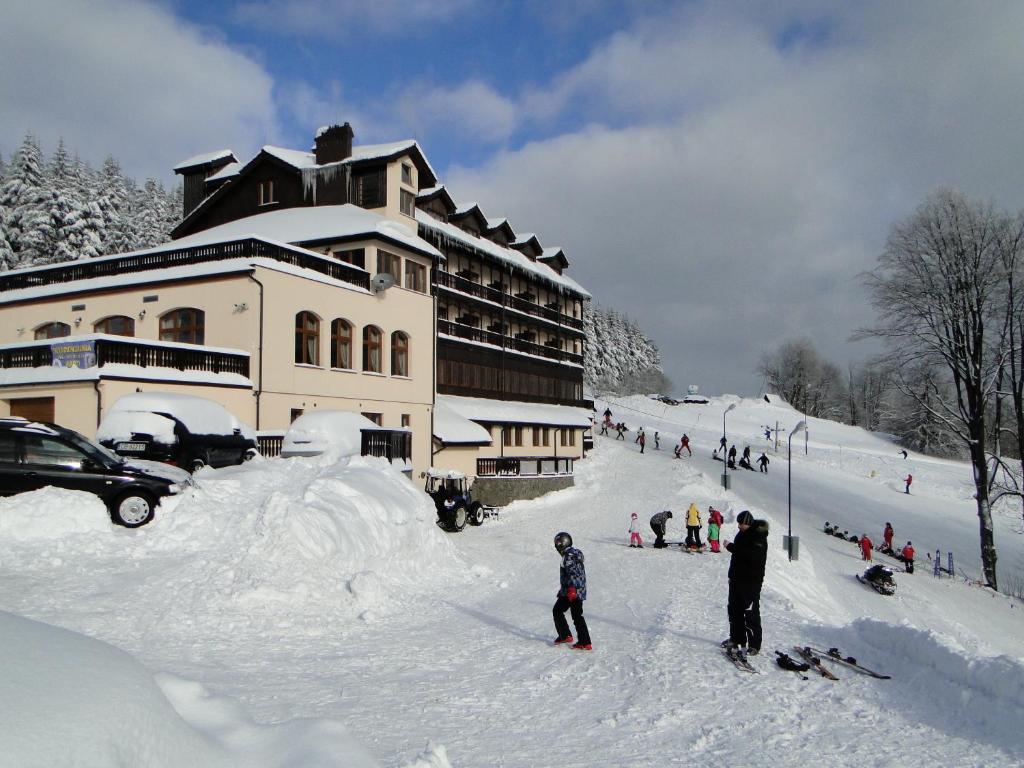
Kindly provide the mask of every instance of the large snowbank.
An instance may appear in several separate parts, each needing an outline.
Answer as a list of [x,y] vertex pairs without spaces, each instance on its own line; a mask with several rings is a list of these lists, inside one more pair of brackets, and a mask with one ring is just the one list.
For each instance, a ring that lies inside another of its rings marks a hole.
[[358,413],[344,411],[325,410],[310,412],[299,417],[291,424],[283,439],[281,452],[282,456],[314,456],[333,450],[339,458],[346,459],[361,454],[361,430],[376,430],[380,429],[375,423]]
[[338,721],[318,719],[295,720],[272,726],[257,725],[236,702],[209,693],[202,685],[167,674],[153,675],[130,655],[110,645],[70,631],[0,612],[0,654],[5,672],[0,678],[0,756],[4,764],[23,768],[63,766],[132,766],[138,768],[178,768],[182,766],[268,768],[335,766],[341,764],[355,768],[372,768],[379,765]]
[[90,493],[50,487],[40,489],[0,499],[0,541],[45,541],[58,542],[66,538],[90,534],[107,534],[113,527],[108,510],[100,498]]

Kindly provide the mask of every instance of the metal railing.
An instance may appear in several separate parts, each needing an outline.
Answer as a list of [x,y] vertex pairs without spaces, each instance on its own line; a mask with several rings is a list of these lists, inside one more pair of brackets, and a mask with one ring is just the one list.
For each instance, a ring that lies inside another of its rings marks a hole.
[[398,459],[407,462],[411,462],[412,454],[412,436],[410,432],[404,431],[380,430],[362,430],[361,435],[361,455],[387,458],[390,462]]

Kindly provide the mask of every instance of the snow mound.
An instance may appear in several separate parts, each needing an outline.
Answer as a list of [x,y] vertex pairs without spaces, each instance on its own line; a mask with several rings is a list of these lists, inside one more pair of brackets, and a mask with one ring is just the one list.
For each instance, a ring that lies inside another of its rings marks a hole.
[[[297,719],[271,726],[257,725],[236,701],[210,695],[202,685],[167,674],[153,675],[126,652],[107,644],[67,630],[0,612],[0,657],[6,670],[0,681],[0,749],[6,765],[31,766],[145,766],[149,768],[174,768],[181,766],[275,768],[318,768],[342,764],[355,768],[377,768],[379,764],[338,721],[322,719]],[[415,763],[423,766],[447,768],[447,761]]]
[[84,766],[123,765],[172,768],[183,765],[230,766],[225,751],[189,727],[175,711],[147,671],[128,654],[109,645],[69,631],[0,612],[0,653],[5,671],[0,680],[0,751],[6,764],[22,766],[80,765]]
[[[148,426],[159,430],[159,424],[146,419],[145,414],[168,414],[180,420],[192,434],[231,435],[238,432],[255,441],[255,433],[252,428],[240,421],[229,411],[217,402],[197,396],[160,391],[136,392],[122,396],[108,409],[108,414],[138,413],[139,424],[130,431],[140,432],[147,431]],[[100,426],[99,433],[107,437],[119,437],[117,433],[123,429],[126,416],[109,427]],[[173,438],[173,428],[169,437]]]
[[51,541],[85,534],[110,533],[113,528],[108,510],[102,501],[91,493],[48,487],[0,499],[0,541]]
[[458,561],[450,542],[437,526],[434,502],[382,459],[354,457],[348,465],[338,464],[330,453],[320,457],[270,460],[212,471],[174,509],[154,522],[148,544],[152,551],[191,554],[178,572],[169,576],[168,586],[179,594],[190,593],[212,614],[245,612],[250,621],[261,615],[272,622],[291,612],[313,623],[324,623],[329,616],[347,616],[371,607],[377,612],[386,610],[393,596],[417,592],[436,575],[449,573]]

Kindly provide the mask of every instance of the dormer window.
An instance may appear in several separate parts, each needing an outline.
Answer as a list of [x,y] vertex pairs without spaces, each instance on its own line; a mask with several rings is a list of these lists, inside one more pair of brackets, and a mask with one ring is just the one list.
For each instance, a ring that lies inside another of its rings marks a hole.
[[415,217],[415,195],[408,190],[402,189],[400,192],[400,212],[406,216]]
[[401,179],[402,183],[411,186],[413,185],[412,170],[412,165],[405,163],[402,164]]
[[259,205],[262,206],[272,204],[277,202],[275,195],[274,184],[273,180],[265,180],[260,182],[259,183]]

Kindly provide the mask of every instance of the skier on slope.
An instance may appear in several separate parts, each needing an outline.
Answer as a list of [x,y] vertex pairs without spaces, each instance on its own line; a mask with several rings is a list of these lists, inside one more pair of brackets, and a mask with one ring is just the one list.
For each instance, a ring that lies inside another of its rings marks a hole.
[[664,537],[666,532],[667,521],[673,517],[673,513],[667,510],[651,516],[650,525],[656,536],[654,544],[654,548],[663,548],[667,547]]
[[686,525],[687,533],[685,542],[685,546],[689,549],[698,549],[703,546],[700,540],[700,536],[701,522],[699,510],[694,502],[688,507]]
[[723,517],[720,511],[709,505],[708,514],[709,512],[708,523],[708,539],[711,552],[716,553],[720,552],[720,532],[723,521]]
[[642,427],[641,427],[635,442],[639,444],[640,448],[640,453],[643,454],[645,449],[646,441],[646,436]]
[[576,630],[576,643],[570,647],[579,650],[592,650],[592,644],[587,624],[583,614],[583,603],[587,595],[586,578],[583,553],[572,545],[572,537],[566,532],[559,532],[554,538],[555,548],[562,557],[560,569],[560,588],[552,610],[557,636],[554,644],[572,643],[573,637],[570,632],[565,617],[565,612],[569,610]]
[[638,518],[638,514],[635,512],[631,514],[631,520],[629,528],[630,538],[630,547],[643,548],[642,540],[640,534]]
[[731,653],[756,655],[761,650],[762,632],[759,608],[759,599],[765,572],[769,527],[767,521],[755,519],[749,511],[745,510],[738,514],[736,520],[739,530],[734,541],[725,543],[726,549],[732,554],[728,574],[729,583],[728,612],[730,636],[722,645]]
[[904,481],[905,483],[905,494],[909,494],[909,490],[913,481],[912,474],[908,473],[908,474]]
[[764,451],[757,461],[760,468],[760,472],[767,473],[767,468],[769,463],[769,459]]
[[752,470],[753,469],[751,465],[750,460],[751,450],[749,445],[746,445],[743,451],[741,459],[739,463],[741,467]]
[[736,447],[733,443],[728,452],[728,468],[732,469],[736,469],[736,460],[737,452]]

